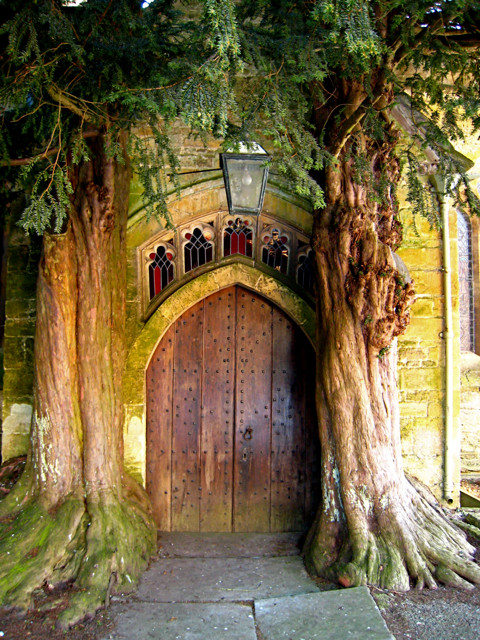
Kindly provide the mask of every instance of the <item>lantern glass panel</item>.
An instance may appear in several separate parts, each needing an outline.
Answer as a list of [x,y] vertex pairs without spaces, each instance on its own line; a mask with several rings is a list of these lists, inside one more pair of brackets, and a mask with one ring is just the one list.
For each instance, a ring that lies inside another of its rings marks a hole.
[[232,210],[258,211],[261,207],[263,203],[264,187],[264,175],[267,170],[265,163],[268,158],[228,157],[223,156],[225,161],[227,170],[231,201],[231,206]]

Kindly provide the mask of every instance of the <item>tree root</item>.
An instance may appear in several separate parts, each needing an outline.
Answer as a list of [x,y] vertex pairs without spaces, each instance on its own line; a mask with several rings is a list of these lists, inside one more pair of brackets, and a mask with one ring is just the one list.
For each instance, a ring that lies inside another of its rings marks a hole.
[[132,508],[131,502],[121,503],[116,500],[88,503],[90,522],[86,536],[86,551],[76,579],[76,585],[82,589],[72,597],[67,609],[60,615],[59,622],[64,627],[71,626],[99,608],[108,604],[111,593],[131,593],[136,587],[139,579],[155,550],[156,542],[156,529],[136,510]]
[[[95,496],[95,500],[70,497],[53,509],[46,509],[36,497],[28,499],[14,515],[4,516],[0,523],[0,554],[2,561],[0,568],[0,606],[26,611],[33,607],[33,593],[47,584],[50,588],[73,580],[78,589],[71,599],[68,608],[62,612],[59,622],[62,627],[71,626],[100,608],[107,605],[112,592],[129,592],[133,590],[155,550],[156,530],[141,489],[127,483],[122,502],[115,494]],[[14,504],[23,502],[15,499]]]
[[32,595],[35,590],[40,588],[46,583],[53,585],[61,584],[75,577],[82,559],[87,521],[83,501],[70,497],[53,514],[45,509],[39,502],[32,500],[28,501],[17,515],[10,519],[4,519],[0,525],[0,554],[2,561],[0,572],[0,602],[2,606],[16,608],[25,611],[31,608],[33,604]]
[[475,561],[475,548],[469,544],[463,532],[443,514],[439,506],[434,504],[431,498],[419,494],[408,482],[407,496],[404,504],[395,502],[394,506],[376,505],[371,513],[362,513],[361,504],[348,504],[343,518],[338,520],[335,527],[325,527],[325,517],[320,516],[315,525],[315,531],[309,536],[305,553],[307,567],[312,573],[336,580],[345,587],[368,585],[398,591],[407,591],[413,586],[418,589],[426,588],[436,588],[438,583],[456,587],[470,589],[475,584],[480,584],[480,567]]

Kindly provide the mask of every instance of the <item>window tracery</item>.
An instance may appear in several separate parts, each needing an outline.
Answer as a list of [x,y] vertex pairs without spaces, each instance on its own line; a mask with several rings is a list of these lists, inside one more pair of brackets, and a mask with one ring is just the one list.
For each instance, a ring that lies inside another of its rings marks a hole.
[[184,259],[184,271],[187,273],[198,267],[213,261],[214,253],[214,244],[215,230],[211,225],[205,224],[196,224],[193,228],[182,231],[182,235],[184,239],[183,247]]
[[314,252],[309,245],[302,245],[298,251],[296,277],[297,283],[307,291],[313,295],[314,289]]
[[304,289],[308,294],[313,295],[313,256],[308,237],[301,230],[284,223],[280,224],[271,215],[262,215],[258,217],[247,214],[232,216],[223,210],[215,214],[179,225],[175,231],[165,230],[139,248],[139,259],[142,265],[143,280],[142,287],[143,306],[145,311],[158,296],[164,297],[165,291],[171,287],[195,276],[195,270],[201,268],[212,268],[226,259],[230,259],[235,256],[242,256],[250,260],[260,268],[271,269],[282,274]]
[[252,218],[239,216],[235,217],[229,216],[224,220],[223,233],[223,255],[226,257],[237,254],[252,258],[253,256],[253,245],[254,241],[253,222]]
[[474,351],[475,345],[474,300],[473,273],[472,233],[470,221],[461,211],[457,211],[457,218],[458,257],[459,297],[460,325],[460,347],[462,351]]
[[148,277],[150,300],[162,291],[174,280],[175,274],[175,264],[174,266],[175,251],[174,247],[169,243],[160,243],[153,252],[150,252],[148,257],[151,261],[148,266]]
[[263,243],[261,255],[262,262],[268,266],[284,274],[288,273],[289,249],[289,235],[281,227],[272,225],[265,228],[262,233],[262,241]]

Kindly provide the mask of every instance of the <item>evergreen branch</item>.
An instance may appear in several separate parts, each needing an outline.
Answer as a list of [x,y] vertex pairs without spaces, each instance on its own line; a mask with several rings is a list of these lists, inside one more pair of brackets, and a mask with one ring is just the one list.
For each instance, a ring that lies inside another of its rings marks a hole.
[[71,96],[69,96],[57,86],[52,84],[47,87],[47,90],[52,99],[82,119],[88,122],[93,122],[93,118],[89,119],[87,115],[89,111],[84,100],[79,100]]
[[336,134],[336,138],[338,138],[338,142],[332,145],[331,152],[334,157],[338,158],[346,143],[351,133],[355,130],[365,117],[367,110],[371,105],[368,103],[363,104],[345,120],[341,129]]
[[414,30],[415,37],[411,40],[405,43],[401,33],[388,49],[395,54],[392,58],[394,66],[400,66],[403,62],[412,52],[420,49],[425,45],[431,49],[431,40],[433,36],[438,40],[445,38],[452,43],[455,37],[458,37],[458,32],[451,32],[452,40],[450,40],[450,35],[446,30],[446,25],[451,22],[459,19],[461,15],[461,11],[453,12],[447,15],[443,10],[436,20],[426,26],[419,24]]
[[[34,162],[45,159],[60,152],[61,148],[59,146],[47,149],[34,156],[21,158],[5,159],[0,160],[0,166],[7,167],[7,166],[18,167],[26,166],[31,164]],[[82,133],[82,138],[86,139],[98,137],[99,132],[90,130]]]
[[97,19],[94,27],[90,31],[87,35],[83,42],[83,47],[85,47],[90,39],[98,28],[102,24],[114,2],[114,0],[109,0],[108,4],[103,12]]

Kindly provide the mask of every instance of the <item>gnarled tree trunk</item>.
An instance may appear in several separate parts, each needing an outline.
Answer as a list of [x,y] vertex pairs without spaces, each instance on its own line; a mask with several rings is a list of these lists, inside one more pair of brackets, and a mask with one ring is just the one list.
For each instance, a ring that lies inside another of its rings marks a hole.
[[37,320],[35,342],[35,398],[30,452],[24,477],[1,506],[0,553],[5,560],[0,568],[0,602],[26,608],[31,607],[33,591],[45,583],[54,584],[73,579],[80,588],[63,620],[65,624],[72,623],[106,602],[112,589],[129,590],[137,580],[155,547],[155,530],[146,495],[123,471],[123,416],[122,379],[125,357],[126,234],[130,171],[126,153],[122,161],[110,158],[105,153],[103,137],[99,135],[92,143],[92,160],[72,169],[74,191],[67,229],[62,235],[45,235],[37,292]]
[[[394,201],[374,202],[368,195],[366,186],[355,180],[353,167],[347,150],[341,154],[339,168],[328,169],[326,194],[329,206],[315,215],[313,242],[316,256],[318,309],[317,402],[322,455],[322,504],[306,544],[306,563],[312,571],[336,579],[345,586],[368,584],[399,590],[408,590],[411,585],[435,587],[437,581],[465,586],[480,581],[480,568],[472,562],[474,550],[466,541],[464,534],[449,522],[431,496],[408,480],[403,472],[396,379],[396,337],[408,326],[410,305],[414,297],[412,285],[405,282],[396,267],[392,252],[402,239]],[[372,146],[369,155],[372,177],[388,170],[389,180],[396,182],[399,170],[393,142],[380,148]]]

